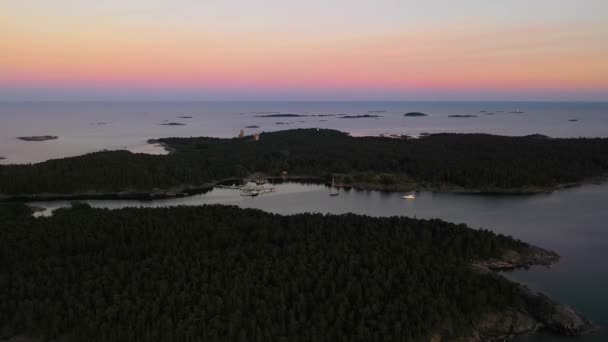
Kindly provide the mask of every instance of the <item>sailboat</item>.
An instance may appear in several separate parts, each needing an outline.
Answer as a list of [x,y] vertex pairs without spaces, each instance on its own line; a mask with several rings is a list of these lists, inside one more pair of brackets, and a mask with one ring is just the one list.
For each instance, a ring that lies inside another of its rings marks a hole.
[[338,190],[335,187],[335,179],[332,175],[332,180],[330,196],[338,196],[339,194]]

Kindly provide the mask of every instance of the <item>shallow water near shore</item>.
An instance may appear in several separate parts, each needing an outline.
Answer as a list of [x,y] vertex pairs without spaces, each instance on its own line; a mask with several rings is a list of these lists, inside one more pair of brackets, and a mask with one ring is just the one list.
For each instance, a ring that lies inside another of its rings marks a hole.
[[[419,218],[440,218],[450,222],[466,224],[474,228],[486,228],[558,252],[562,257],[561,262],[551,268],[537,267],[504,273],[506,277],[546,293],[558,301],[572,306],[604,328],[608,325],[608,265],[605,261],[608,257],[608,211],[605,206],[608,201],[608,183],[587,185],[546,194],[527,196],[487,196],[424,192],[416,193],[416,200],[405,200],[402,193],[393,193],[374,191],[340,190],[340,196],[329,197],[329,189],[324,185],[285,183],[277,185],[277,192],[253,197],[243,197],[238,190],[215,189],[207,193],[190,197],[151,201],[119,200],[98,200],[84,201],[95,207],[109,208],[174,206],[179,205],[197,205],[217,203],[257,209],[283,214],[314,212],[341,214],[350,212],[375,216],[388,216],[401,215]],[[608,334],[603,330],[598,333],[588,336],[571,338],[542,334],[517,338],[517,341],[551,342],[556,341],[591,342],[608,341]],[[51,209],[68,206],[66,201],[30,203],[48,209],[40,214],[49,214]]]

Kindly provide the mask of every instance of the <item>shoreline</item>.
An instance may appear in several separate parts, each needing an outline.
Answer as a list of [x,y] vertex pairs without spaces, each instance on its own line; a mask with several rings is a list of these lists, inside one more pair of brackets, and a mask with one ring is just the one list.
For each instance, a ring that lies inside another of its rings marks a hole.
[[469,264],[474,271],[492,277],[500,277],[501,281],[507,282],[515,286],[514,299],[508,306],[495,309],[488,310],[471,322],[469,328],[471,333],[463,336],[442,336],[438,333],[433,335],[438,337],[440,341],[455,338],[459,341],[479,342],[484,341],[505,341],[519,336],[532,334],[543,331],[562,336],[579,336],[589,334],[596,331],[600,328],[583,315],[568,305],[563,304],[540,292],[533,290],[522,284],[504,277],[501,271],[517,268],[527,268],[531,266],[550,266],[560,261],[560,257],[557,253],[527,243],[523,248],[517,250],[511,249],[505,249],[499,257],[481,260],[474,260]]
[[[286,182],[322,184],[331,186],[326,177],[305,175],[284,176],[251,175],[245,178],[231,177],[198,185],[185,185],[164,189],[140,190],[128,190],[113,192],[99,192],[91,191],[75,193],[10,194],[0,194],[0,202],[26,202],[72,200],[93,200],[97,199],[114,200],[139,200],[146,201],[188,197],[208,192],[220,185],[228,182],[244,183],[249,179],[256,178],[279,183]],[[477,189],[467,189],[457,186],[447,184],[443,185],[391,185],[387,186],[369,183],[354,183],[350,184],[338,183],[336,187],[348,190],[353,189],[360,191],[401,192],[421,192],[444,193],[485,196],[493,195],[502,196],[530,196],[544,194],[549,194],[556,191],[564,190],[589,184],[599,184],[608,180],[608,176],[601,176],[579,182],[562,184],[551,187],[528,187],[503,189],[499,188]]]
[[[472,261],[471,266],[475,271],[502,278],[511,283],[517,285],[514,304],[499,311],[490,311],[485,313],[477,320],[471,323],[472,335],[458,336],[468,341],[504,341],[522,335],[532,334],[541,331],[546,331],[564,336],[575,336],[584,335],[595,331],[599,328],[580,313],[568,306],[560,303],[545,294],[535,291],[520,283],[507,279],[502,275],[501,271],[538,266],[550,266],[560,261],[560,257],[557,253],[529,244],[528,247],[518,252],[514,250],[505,250],[500,257],[483,260]],[[302,182],[319,182],[323,183],[321,178],[300,177],[289,177],[288,181],[298,180]],[[241,180],[232,178],[216,182],[211,189],[221,183],[230,183]],[[287,181],[283,177],[274,177],[274,180]],[[169,196],[168,192],[161,195]],[[272,179],[270,176],[263,179]],[[119,199],[127,199],[125,196]]]
[[580,336],[590,334],[599,330],[599,326],[571,307],[560,303],[541,292],[533,290],[525,285],[505,278],[500,272],[521,268],[528,268],[532,266],[544,266],[548,267],[559,262],[561,257],[556,253],[530,244],[527,253],[522,254],[512,250],[505,251],[501,258],[475,261],[470,265],[474,270],[480,273],[502,278],[517,285],[517,297],[522,301],[502,311],[487,313],[472,325],[473,331],[472,336],[464,337],[471,341],[505,341],[520,336],[533,334],[543,331],[552,333],[561,336]]
[[[346,189],[353,188],[357,190],[367,191],[371,190],[375,191],[398,192],[425,192],[466,194],[477,195],[527,195],[548,194],[557,191],[581,186],[589,184],[598,184],[608,181],[608,175],[598,176],[575,182],[558,184],[551,186],[525,186],[517,188],[500,188],[496,187],[480,188],[466,188],[452,184],[428,184],[416,182],[386,185],[368,182],[358,182],[340,183],[340,177],[351,176],[347,174],[337,174],[337,187]],[[394,176],[394,174],[386,174],[390,176]]]

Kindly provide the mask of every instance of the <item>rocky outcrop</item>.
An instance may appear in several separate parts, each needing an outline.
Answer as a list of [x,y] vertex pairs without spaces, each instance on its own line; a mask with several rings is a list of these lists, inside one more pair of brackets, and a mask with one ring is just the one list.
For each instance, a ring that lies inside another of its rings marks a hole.
[[44,135],[40,136],[28,136],[18,137],[17,139],[25,141],[33,141],[37,142],[50,140],[54,140],[59,138],[58,136],[48,135]]
[[559,335],[570,336],[577,336],[587,334],[597,330],[597,326],[569,306],[558,303],[543,294],[535,292],[520,284],[519,290],[521,302],[501,312],[493,312],[485,314],[478,320],[472,323],[472,331],[471,336],[450,338],[435,334],[430,337],[430,342],[500,342],[508,340],[517,336],[531,334],[543,330]]
[[575,336],[582,335],[593,331],[598,328],[588,319],[569,306],[562,304],[556,302],[542,293],[535,292],[524,286],[521,286],[522,297],[525,301],[527,305],[527,311],[541,324],[543,328],[560,335]]
[[[485,315],[472,325],[474,332],[471,337],[464,340],[473,342],[490,341],[503,341],[515,336],[533,333],[539,330],[545,330],[559,335],[576,336],[586,334],[598,329],[593,323],[568,305],[561,304],[541,293],[534,291],[523,285],[518,285],[518,289],[520,301],[502,312],[493,312]],[[521,267],[528,267],[534,265],[551,265],[559,261],[559,256],[554,252],[530,245],[527,250],[519,252],[512,250],[505,251],[501,258],[475,262],[472,266],[478,271],[498,277],[502,276],[497,273],[491,270],[506,270]]]
[[487,314],[477,322],[473,336],[473,340],[484,341],[503,341],[515,336],[534,332],[540,329],[542,325],[528,313],[524,311],[514,309],[510,309],[504,312]]
[[507,270],[522,267],[527,267],[535,265],[540,265],[549,266],[558,262],[560,258],[558,254],[554,252],[545,250],[541,248],[533,246],[530,246],[526,251],[520,252],[513,250],[506,250],[500,258],[496,259],[492,259],[475,262],[475,265],[494,270]]

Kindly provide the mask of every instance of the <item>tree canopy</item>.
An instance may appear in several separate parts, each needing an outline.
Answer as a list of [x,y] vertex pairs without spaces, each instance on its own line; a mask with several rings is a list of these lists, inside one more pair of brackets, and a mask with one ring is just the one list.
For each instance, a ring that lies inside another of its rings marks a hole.
[[100,152],[76,157],[53,160],[31,165],[0,165],[0,194],[67,193],[137,191],[148,191],[200,185],[227,178],[242,177],[258,172],[277,176],[286,170],[291,175],[327,177],[331,174],[343,174],[342,183],[356,182],[360,174],[385,175],[378,181],[387,185],[400,182],[421,186],[454,186],[466,189],[516,189],[524,187],[550,187],[605,175],[608,171],[608,139],[598,138],[554,139],[541,136],[510,137],[481,134],[438,134],[418,139],[396,139],[376,137],[355,137],[333,130],[298,129],[261,134],[259,141],[251,141],[251,137],[226,139],[212,138],[167,138],[158,140],[176,151],[166,156],[135,154],[125,151]]
[[371,341],[427,341],[431,334],[440,333],[444,336],[465,336],[471,331],[471,322],[485,313],[511,306],[518,301],[516,285],[502,278],[475,272],[470,265],[471,261],[499,256],[506,248],[523,252],[530,246],[511,238],[437,220],[420,220],[400,217],[376,218],[351,214],[339,215],[304,214],[284,216],[220,205],[196,207],[108,209],[92,209],[86,205],[76,205],[70,209],[58,209],[52,217],[34,218],[22,204],[2,204],[0,212],[0,339],[27,332],[51,339],[59,337],[81,341]]

